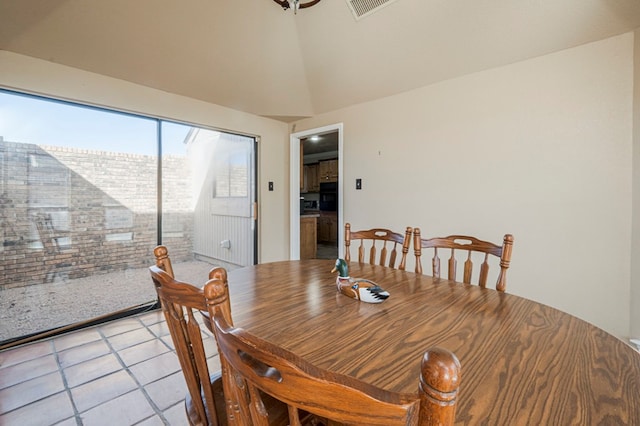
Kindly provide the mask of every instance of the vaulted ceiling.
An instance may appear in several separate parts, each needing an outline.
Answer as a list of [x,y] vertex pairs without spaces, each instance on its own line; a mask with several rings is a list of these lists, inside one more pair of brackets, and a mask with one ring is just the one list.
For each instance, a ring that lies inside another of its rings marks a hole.
[[323,0],[315,6],[297,12],[285,11],[270,0],[0,0],[0,49],[26,55],[283,121],[290,121],[409,90],[436,82],[550,53],[630,31],[640,26],[640,0],[397,0],[364,18],[356,21],[345,0]]

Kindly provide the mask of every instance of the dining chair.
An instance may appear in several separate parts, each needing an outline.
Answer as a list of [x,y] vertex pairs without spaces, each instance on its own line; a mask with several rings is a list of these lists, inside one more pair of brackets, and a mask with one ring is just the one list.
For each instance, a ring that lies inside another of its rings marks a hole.
[[350,248],[352,241],[360,240],[357,250],[359,263],[365,263],[365,258],[368,258],[368,263],[374,265],[380,265],[395,268],[398,254],[398,248],[401,247],[401,257],[397,269],[404,270],[406,266],[406,260],[411,242],[412,227],[407,227],[404,235],[392,231],[387,229],[378,228],[366,230],[352,231],[350,223],[345,223],[345,260],[350,263],[351,257]]
[[211,374],[208,367],[206,354],[200,325],[196,319],[197,311],[206,310],[206,305],[202,290],[187,283],[177,281],[166,271],[155,265],[149,268],[175,348],[188,390],[185,400],[185,411],[190,425],[226,425],[226,416],[224,395],[219,372]]
[[67,230],[61,230],[56,227],[51,213],[38,213],[31,217],[31,219],[35,225],[43,251],[43,263],[46,268],[44,279],[45,284],[55,281],[57,277],[67,278],[72,268],[72,263],[69,255],[63,255],[63,251],[64,243],[69,241],[70,232]]
[[416,393],[400,394],[384,390],[356,379],[325,370],[307,362],[302,358],[284,348],[262,339],[241,328],[233,327],[227,281],[212,279],[205,285],[204,292],[210,311],[211,325],[217,340],[223,371],[223,386],[227,401],[227,416],[230,424],[261,426],[271,424],[271,418],[263,408],[262,395],[270,395],[288,406],[288,424],[295,426],[304,424],[311,414],[311,424],[410,425],[453,425],[460,375],[460,364],[455,355],[448,350],[437,348],[427,350],[422,359],[420,377],[416,379]]
[[481,288],[486,288],[489,271],[489,255],[499,259],[499,271],[496,284],[496,290],[505,292],[507,281],[506,275],[510,264],[512,248],[514,239],[511,234],[504,235],[502,246],[490,242],[481,240],[471,236],[455,235],[444,237],[422,238],[420,228],[414,228],[413,232],[414,248],[416,263],[415,269],[416,273],[422,274],[422,266],[421,261],[422,249],[433,249],[432,266],[432,277],[441,278],[440,259],[438,249],[444,249],[451,250],[447,262],[447,279],[456,281],[457,277],[458,261],[457,256],[461,256],[461,260],[464,259],[462,283],[471,284],[474,265],[472,257],[473,253],[479,253],[481,263],[477,283]]
[[[188,390],[185,400],[185,411],[190,425],[225,425],[230,424],[227,420],[221,370],[211,373],[208,368],[206,352],[201,330],[201,324],[197,319],[204,313],[210,318],[202,289],[187,283],[175,280],[174,274],[167,247],[160,245],[155,248],[156,265],[149,268],[180,364]],[[285,425],[286,406],[270,397],[265,398],[267,410],[274,419],[273,425]],[[209,273],[209,278],[227,283],[227,271],[220,267],[213,267]]]

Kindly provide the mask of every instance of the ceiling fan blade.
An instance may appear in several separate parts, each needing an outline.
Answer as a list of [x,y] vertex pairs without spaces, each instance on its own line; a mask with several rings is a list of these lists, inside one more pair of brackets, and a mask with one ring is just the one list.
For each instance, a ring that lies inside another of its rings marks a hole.
[[289,2],[286,0],[274,0],[274,2],[276,2],[278,4],[285,10],[289,9]]
[[313,6],[321,1],[322,0],[313,0],[306,3],[301,3],[299,6],[300,9],[309,7]]

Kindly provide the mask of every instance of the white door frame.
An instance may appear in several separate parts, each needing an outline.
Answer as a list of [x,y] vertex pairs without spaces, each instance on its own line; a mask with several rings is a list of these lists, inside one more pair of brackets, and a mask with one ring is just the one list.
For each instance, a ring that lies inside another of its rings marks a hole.
[[290,260],[300,260],[300,209],[299,205],[300,187],[300,140],[311,135],[335,132],[338,131],[338,240],[338,249],[339,257],[343,257],[344,236],[343,221],[343,123],[334,124],[290,134]]

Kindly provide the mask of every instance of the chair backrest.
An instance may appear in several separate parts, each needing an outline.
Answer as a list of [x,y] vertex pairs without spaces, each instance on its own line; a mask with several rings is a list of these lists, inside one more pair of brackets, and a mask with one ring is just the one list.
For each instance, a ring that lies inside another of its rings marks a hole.
[[414,250],[416,258],[416,272],[422,274],[421,251],[426,248],[433,249],[432,266],[432,276],[441,278],[440,258],[437,249],[450,249],[447,262],[447,279],[457,281],[458,252],[462,254],[464,261],[462,282],[471,284],[474,264],[472,257],[473,252],[483,254],[477,281],[478,285],[485,289],[489,272],[489,264],[488,260],[490,255],[499,258],[499,265],[500,269],[496,284],[496,290],[505,292],[507,281],[506,274],[510,264],[512,248],[514,240],[512,234],[506,234],[503,239],[503,244],[499,245],[469,236],[457,235],[423,239],[419,228],[414,228]]
[[401,248],[401,258],[399,263],[397,269],[404,270],[406,266],[406,259],[411,242],[412,227],[407,227],[404,235],[386,229],[378,228],[368,230],[356,231],[352,231],[350,223],[345,223],[345,261],[350,262],[351,258],[350,247],[352,241],[360,240],[357,250],[359,263],[368,263],[374,265],[376,264],[393,268],[396,268],[396,264],[398,255],[398,248]]
[[205,296],[212,309],[212,325],[223,364],[223,382],[225,395],[227,399],[227,414],[230,424],[262,426],[269,424],[270,420],[263,409],[262,395],[266,394],[288,405],[289,425],[301,425],[301,415],[309,414],[330,421],[351,424],[382,425],[452,425],[454,420],[457,393],[460,377],[460,364],[454,354],[444,349],[436,348],[427,351],[422,360],[420,380],[416,380],[417,394],[400,394],[386,391],[352,378],[320,369],[282,347],[275,345],[232,325],[227,284],[219,280],[210,280],[204,288]]
[[[153,251],[157,258],[157,264],[149,268],[182,370],[188,390],[188,396],[185,402],[186,411],[190,424],[218,425],[218,418],[225,418],[218,412],[223,411],[220,394],[216,399],[216,390],[211,384],[212,377],[207,366],[207,355],[205,351],[200,325],[196,318],[200,317],[200,312],[208,310],[203,290],[188,283],[175,280],[173,276],[173,272],[166,247],[159,246]],[[227,274],[224,268],[218,267],[211,270],[208,276],[224,283],[227,279]],[[216,401],[220,402],[216,410]]]

